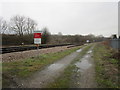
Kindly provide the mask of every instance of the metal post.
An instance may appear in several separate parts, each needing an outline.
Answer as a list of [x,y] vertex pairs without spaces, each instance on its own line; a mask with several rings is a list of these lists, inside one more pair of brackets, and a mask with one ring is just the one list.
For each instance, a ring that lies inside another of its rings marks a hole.
[[[23,48],[24,44],[24,42],[21,43],[21,48]],[[24,50],[22,51],[21,49],[21,56],[23,59],[23,55],[22,54]]]
[[37,50],[39,50],[39,44],[37,44]]
[[37,55],[39,55],[39,44],[36,44],[37,48]]

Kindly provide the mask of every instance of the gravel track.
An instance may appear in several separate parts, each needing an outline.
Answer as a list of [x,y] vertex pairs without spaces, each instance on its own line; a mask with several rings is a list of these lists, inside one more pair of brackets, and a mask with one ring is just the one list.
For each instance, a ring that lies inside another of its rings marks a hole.
[[67,48],[70,46],[62,46],[60,47],[55,47],[42,49],[36,50],[23,51],[19,52],[15,52],[11,53],[1,54],[0,57],[2,57],[1,61],[2,59],[2,62],[9,62],[18,60],[22,60],[22,59],[31,57],[36,56],[40,54],[54,53],[62,51],[67,49],[74,48],[74,47]]

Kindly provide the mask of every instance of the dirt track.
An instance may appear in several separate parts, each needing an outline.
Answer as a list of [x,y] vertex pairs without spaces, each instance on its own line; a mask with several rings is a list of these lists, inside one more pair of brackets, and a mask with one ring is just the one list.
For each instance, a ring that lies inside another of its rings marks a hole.
[[59,77],[67,66],[78,56],[76,55],[80,55],[78,54],[82,51],[81,49],[67,56],[52,64],[46,67],[41,71],[39,71],[33,75],[24,80],[18,80],[19,86],[23,88],[43,88],[47,85],[55,80],[55,78]]
[[84,55],[82,59],[81,59],[77,62],[75,64],[78,69],[77,68],[76,73],[74,73],[72,82],[73,82],[72,86],[70,87],[74,88],[72,87],[77,88],[97,88],[97,86],[95,80],[95,73],[94,64],[92,56],[92,49],[95,47],[91,47],[93,48],[89,48],[91,49]]
[[[58,78],[63,72],[65,68],[69,65],[70,65],[70,64],[82,51],[84,47],[83,48],[78,50],[67,56],[43,68],[44,69],[35,73],[31,76],[25,79],[16,80],[17,86],[16,85],[12,85],[9,87],[19,88],[17,87],[24,88],[44,88]],[[81,59],[77,62],[75,64],[78,69],[76,73],[75,72],[74,76],[77,76],[73,78],[72,86],[69,88],[73,87],[71,88],[95,88],[97,87],[96,84],[94,76],[95,77],[94,63],[92,57],[92,50],[93,46],[83,57],[82,59]]]

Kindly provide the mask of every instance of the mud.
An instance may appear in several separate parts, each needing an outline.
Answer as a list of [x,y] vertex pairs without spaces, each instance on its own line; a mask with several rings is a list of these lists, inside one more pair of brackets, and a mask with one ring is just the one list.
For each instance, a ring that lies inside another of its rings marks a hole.
[[46,87],[49,83],[54,82],[54,80],[60,76],[63,72],[66,67],[77,57],[82,50],[83,49],[80,49],[75,52],[71,54],[56,62],[44,68],[43,70],[36,73],[30,77],[25,79],[26,80],[19,80],[19,82],[18,82],[20,87],[25,88],[42,88]]
[[97,87],[96,85],[95,78],[94,79],[95,75],[94,63],[92,57],[92,51],[93,47],[84,55],[85,56],[76,63],[75,64],[77,68],[76,72],[74,76],[75,77],[73,82],[74,82],[73,86],[71,87],[80,88],[96,88]]

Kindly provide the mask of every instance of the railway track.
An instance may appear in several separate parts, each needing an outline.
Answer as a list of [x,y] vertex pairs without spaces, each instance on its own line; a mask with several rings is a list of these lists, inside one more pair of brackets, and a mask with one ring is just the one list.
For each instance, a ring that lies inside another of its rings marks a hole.
[[[35,46],[14,46],[16,47],[12,47],[0,48],[0,54],[10,53],[15,52],[25,51],[30,50],[34,50],[38,48]],[[74,46],[76,45],[68,44],[58,44],[56,45],[41,45],[40,44],[39,49],[46,48],[54,47],[65,46],[69,45]]]

